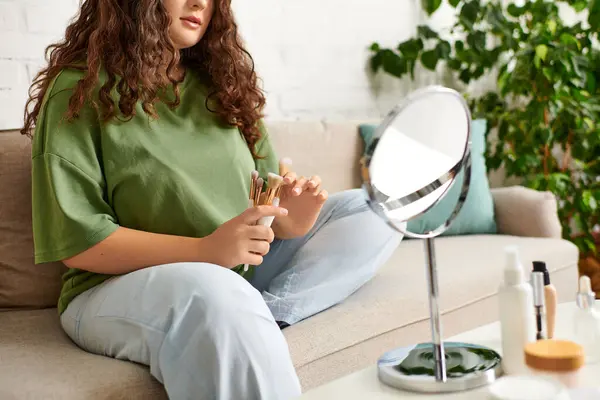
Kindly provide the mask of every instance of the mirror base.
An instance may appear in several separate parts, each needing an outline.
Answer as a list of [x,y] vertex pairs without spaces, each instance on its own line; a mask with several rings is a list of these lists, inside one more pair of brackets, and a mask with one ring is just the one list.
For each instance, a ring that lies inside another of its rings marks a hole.
[[444,342],[447,378],[445,381],[436,380],[433,343],[425,343],[393,350],[383,355],[378,362],[378,378],[385,384],[396,388],[413,392],[428,393],[444,393],[464,391],[473,389],[493,383],[502,374],[501,357],[497,352],[489,348],[472,344],[449,342]]

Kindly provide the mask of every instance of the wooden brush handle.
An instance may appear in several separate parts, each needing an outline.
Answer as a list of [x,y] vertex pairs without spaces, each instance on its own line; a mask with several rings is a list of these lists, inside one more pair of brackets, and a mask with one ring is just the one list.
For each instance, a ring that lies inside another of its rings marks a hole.
[[283,160],[282,159],[279,163],[279,170],[280,168],[279,174],[280,176],[285,177],[286,174],[290,172],[289,164],[287,163]]
[[262,192],[262,187],[258,187],[257,185],[255,192],[254,197],[255,195],[254,200],[256,205],[260,205],[261,204],[260,201],[262,199],[260,199]]
[[276,195],[277,188],[276,190],[274,190],[270,188],[271,189],[268,189],[266,197],[265,204],[269,205],[273,205],[273,201]]

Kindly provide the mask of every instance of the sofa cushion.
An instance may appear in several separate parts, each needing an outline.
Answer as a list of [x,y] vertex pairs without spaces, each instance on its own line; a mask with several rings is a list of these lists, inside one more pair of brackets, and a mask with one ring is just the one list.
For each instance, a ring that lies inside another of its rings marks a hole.
[[299,174],[307,176],[318,175],[322,178],[325,189],[332,193],[343,190],[360,187],[361,183],[360,178],[359,159],[363,150],[363,145],[358,134],[358,122],[328,122],[310,121],[280,122],[266,122],[275,149],[279,157],[290,157],[293,162],[293,170]]
[[90,354],[76,347],[62,331],[56,309],[45,310],[0,312],[0,399],[53,399],[68,400],[91,399],[167,399],[162,385],[152,378],[146,367],[128,362]]
[[[471,151],[472,166],[470,188],[465,202],[461,210],[449,229],[444,232],[442,236],[448,236],[474,234],[497,234],[497,229],[494,212],[494,202],[488,178],[485,156],[487,122],[482,119],[472,121]],[[435,229],[447,221],[454,210],[462,190],[462,186],[464,179],[464,171],[458,174],[456,181],[442,200],[424,214],[408,222],[408,231],[418,233],[424,233]],[[378,125],[370,124],[361,124],[359,128],[362,140],[368,145],[372,138]]]
[[558,214],[558,204],[556,195],[549,191],[542,192],[521,186],[497,188],[492,190],[494,198],[496,217],[499,232],[516,236],[562,238],[562,226]]
[[61,283],[61,275],[67,270],[61,263],[35,265],[33,257],[33,244],[31,222],[31,150],[30,139],[15,132],[0,132],[0,308],[31,308],[52,307],[56,306]]
[[[472,122],[471,151],[472,166],[470,187],[463,207],[449,229],[443,233],[443,236],[475,234],[497,234],[497,227],[495,219],[494,202],[487,175],[487,170],[485,156],[487,122],[479,119]],[[465,175],[462,170],[458,175],[456,181],[442,200],[430,210],[423,215],[409,222],[408,229],[413,232],[422,233],[435,229],[447,221],[454,210],[461,193]]]

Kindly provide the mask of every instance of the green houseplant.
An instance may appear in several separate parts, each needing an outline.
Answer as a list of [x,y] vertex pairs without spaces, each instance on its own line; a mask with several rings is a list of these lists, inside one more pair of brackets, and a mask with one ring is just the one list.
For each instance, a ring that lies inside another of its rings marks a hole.
[[[401,43],[395,48],[384,48],[374,42],[370,61],[372,70],[385,72],[399,78],[407,76],[415,78],[415,68],[420,65],[429,71],[444,69],[465,85],[485,77],[493,79],[493,87],[478,97],[467,97],[474,117],[487,119],[488,124],[486,160],[489,170],[504,168],[507,177],[516,177],[530,188],[553,191],[559,201],[559,213],[565,237],[577,245],[583,257],[598,254],[592,231],[600,223],[600,54],[597,43],[600,26],[600,0],[528,1],[521,5],[499,0],[446,0],[456,12],[456,23],[448,29],[437,30],[425,25],[418,26],[415,36]],[[440,8],[443,0],[422,0],[422,8],[430,15]],[[559,12],[561,6],[576,15],[574,23],[566,23]]]

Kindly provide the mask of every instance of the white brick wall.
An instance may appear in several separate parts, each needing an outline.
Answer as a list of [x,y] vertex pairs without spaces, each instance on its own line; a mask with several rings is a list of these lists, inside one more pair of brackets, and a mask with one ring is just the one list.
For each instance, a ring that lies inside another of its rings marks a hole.
[[[374,39],[388,45],[393,45],[411,35],[419,17],[418,0],[233,0],[238,21],[249,48],[254,57],[268,95],[267,117],[275,119],[367,118],[382,115],[411,88],[412,84],[381,76],[373,80],[367,69],[368,46]],[[42,63],[45,47],[62,36],[67,22],[77,9],[78,0],[0,0],[0,129],[18,128],[21,124],[23,107],[29,82]],[[443,13],[436,18],[444,23]]]
[[10,129],[19,128],[22,123],[24,105],[27,98],[27,91],[30,83],[44,61],[44,51],[47,46],[59,39],[64,32],[67,22],[77,9],[78,0],[0,0],[0,129]]

